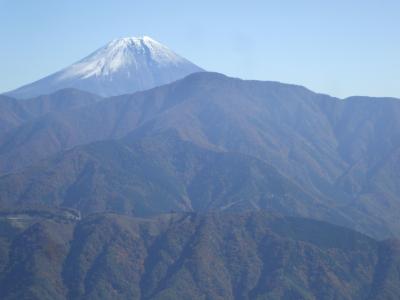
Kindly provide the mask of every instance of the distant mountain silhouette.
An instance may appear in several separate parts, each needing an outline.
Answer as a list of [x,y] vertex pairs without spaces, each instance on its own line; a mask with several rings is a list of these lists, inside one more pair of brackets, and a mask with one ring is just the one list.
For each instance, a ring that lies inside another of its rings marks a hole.
[[135,92],[135,91],[148,89],[180,79],[191,73],[203,71],[202,69],[172,51],[163,45],[149,37],[132,37],[116,39],[79,61],[64,69],[32,83],[23,86],[6,94],[18,98],[29,98],[51,93],[61,89],[73,88],[82,90],[103,96],[111,96]]

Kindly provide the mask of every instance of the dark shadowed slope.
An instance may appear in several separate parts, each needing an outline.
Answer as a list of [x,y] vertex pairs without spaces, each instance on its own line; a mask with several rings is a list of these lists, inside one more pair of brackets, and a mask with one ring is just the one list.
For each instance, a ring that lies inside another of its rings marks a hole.
[[378,242],[356,232],[324,223],[299,218],[281,217],[263,213],[221,214],[202,215],[194,214],[170,214],[147,220],[109,214],[97,214],[80,221],[60,215],[51,217],[39,217],[28,212],[21,214],[16,213],[0,216],[0,294],[2,299],[232,299],[398,299],[400,295],[399,285],[400,255],[399,243],[395,241]]

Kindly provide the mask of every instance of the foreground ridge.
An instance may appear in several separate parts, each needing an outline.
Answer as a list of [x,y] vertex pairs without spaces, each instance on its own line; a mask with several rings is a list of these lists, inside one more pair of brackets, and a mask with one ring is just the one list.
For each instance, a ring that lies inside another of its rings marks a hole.
[[[2,299],[28,298],[33,299],[116,299],[198,299],[204,297],[210,299],[395,299],[400,298],[400,289],[397,283],[400,267],[400,247],[397,241],[379,242],[349,229],[307,219],[280,216],[259,212],[233,214],[217,213],[205,215],[193,213],[167,214],[148,219],[143,219],[113,214],[96,214],[79,220],[76,212],[25,210],[0,215],[0,267],[2,271],[0,279],[0,295]],[[22,287],[17,282],[25,282]]]

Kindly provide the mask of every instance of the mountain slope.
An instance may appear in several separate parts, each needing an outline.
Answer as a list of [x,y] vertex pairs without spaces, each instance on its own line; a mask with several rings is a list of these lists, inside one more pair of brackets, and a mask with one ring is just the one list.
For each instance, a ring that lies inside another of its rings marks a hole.
[[2,134],[8,130],[19,126],[30,117],[30,114],[20,105],[16,99],[6,96],[0,94],[0,134]]
[[356,228],[375,236],[388,236],[388,226],[379,219],[374,220],[362,210],[350,209],[346,206],[319,197],[296,184],[265,162],[254,157],[234,152],[214,151],[181,139],[176,132],[170,131],[147,137],[139,138],[129,135],[122,139],[97,142],[77,147],[16,173],[0,177],[0,207],[13,208],[37,205],[52,207],[67,207],[79,210],[85,215],[92,213],[109,212],[139,216],[146,216],[174,211],[191,211],[200,212],[261,210],[288,215],[308,217]]
[[0,95],[0,136],[4,134],[7,131],[20,126],[24,124],[48,113],[58,112],[83,106],[102,100],[100,96],[77,90],[71,89],[63,89],[51,94],[23,100],[11,98],[6,96]]
[[[245,81],[213,73],[196,73],[176,82],[147,91],[112,98],[79,108],[46,115],[10,131],[8,136],[0,138],[0,169],[4,172],[16,171],[40,160],[75,146],[97,141],[124,138],[133,143],[144,139],[156,140],[160,134],[174,131],[179,139],[213,152],[237,153],[259,160],[276,169],[291,182],[299,186],[309,195],[334,211],[340,211],[357,221],[356,229],[378,237],[398,236],[400,232],[398,213],[400,206],[397,171],[399,163],[400,135],[400,102],[395,99],[354,98],[342,100],[314,93],[302,87],[271,82]],[[167,154],[171,156],[175,155],[176,149],[172,147]],[[21,186],[8,181],[7,186]],[[304,211],[297,209],[298,215],[304,215]],[[257,173],[259,178],[265,175]]]
[[175,211],[189,211],[232,210],[236,211],[265,208],[271,211],[289,214],[295,214],[299,211],[308,216],[340,219],[340,213],[332,211],[280,174],[275,169],[258,159],[237,153],[214,152],[182,140],[174,132],[170,132],[133,142],[128,137],[123,140],[98,142],[72,149],[19,173],[9,175],[0,178],[0,206],[14,208],[19,206],[34,205],[61,206],[79,209],[84,214],[109,211],[140,216]]
[[[135,94],[116,97],[76,110],[67,111],[60,114],[47,115],[34,122],[25,125],[10,133],[15,143],[8,143],[10,137],[0,138],[0,156],[5,156],[7,161],[22,165],[31,155],[36,160],[73,146],[103,139],[118,138],[141,126],[169,129],[174,128],[186,138],[204,146],[244,152],[274,158],[279,151],[287,155],[291,144],[302,146],[303,140],[315,135],[321,137],[321,141],[313,141],[322,149],[309,149],[310,153],[308,158],[311,162],[321,156],[318,152],[328,152],[325,156],[331,157],[336,141],[328,120],[321,112],[318,106],[318,102],[331,101],[330,97],[319,99],[319,96],[301,87],[270,82],[242,81],[214,73],[198,73],[172,84]],[[339,168],[341,164],[336,158],[333,162],[325,161],[329,166],[327,173]],[[36,144],[48,144],[43,151],[37,153],[34,149]],[[315,122],[307,125],[306,129],[297,122]],[[279,125],[283,120],[286,124]],[[306,117],[300,120],[302,114]],[[25,154],[25,149],[31,149]],[[18,159],[11,158],[18,155]],[[303,109],[297,111],[297,107]]]
[[397,299],[400,295],[398,283],[400,264],[400,244],[395,241],[378,242],[354,231],[324,223],[305,219],[284,217],[263,213],[221,214],[202,215],[196,214],[171,214],[152,219],[141,219],[109,214],[97,214],[80,220],[57,216],[38,217],[25,210],[24,214],[5,214],[0,217],[0,275],[0,295],[2,299],[195,299],[203,298],[210,299]]
[[146,36],[139,38],[123,38],[112,41],[80,61],[62,70],[30,84],[21,87],[6,94],[18,98],[28,98],[50,93],[65,88],[74,88],[86,91],[103,96],[109,96],[130,93],[140,90],[144,90],[180,79],[189,74],[203,70],[175,53],[160,43]]

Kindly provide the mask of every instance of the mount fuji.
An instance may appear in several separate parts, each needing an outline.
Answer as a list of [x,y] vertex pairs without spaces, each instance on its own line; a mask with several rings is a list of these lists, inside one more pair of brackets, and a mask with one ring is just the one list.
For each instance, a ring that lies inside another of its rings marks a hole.
[[204,70],[170,50],[165,46],[149,37],[130,37],[117,39],[112,41],[83,59],[57,72],[39,80],[21,87],[5,94],[18,98],[28,98],[50,93],[65,88],[75,88],[103,96],[113,96],[148,89],[175,81],[195,72],[200,72]]

